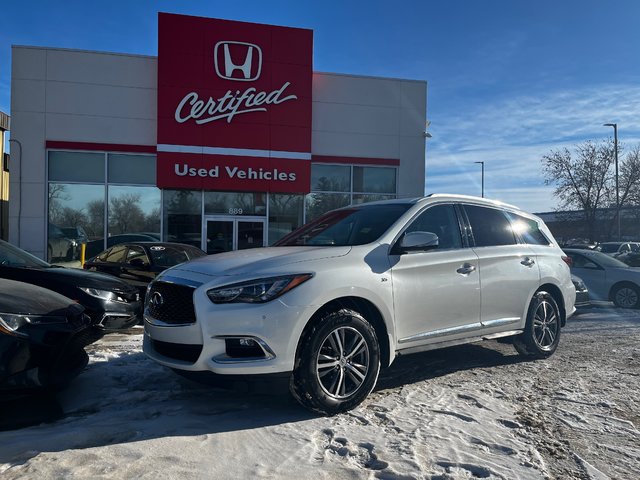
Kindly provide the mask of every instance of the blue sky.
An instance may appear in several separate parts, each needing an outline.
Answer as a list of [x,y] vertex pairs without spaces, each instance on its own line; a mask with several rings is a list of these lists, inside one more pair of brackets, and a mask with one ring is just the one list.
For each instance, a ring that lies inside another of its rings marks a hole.
[[157,55],[157,11],[310,28],[314,30],[314,70],[320,71],[427,80],[429,131],[434,137],[428,141],[426,192],[444,192],[480,195],[480,166],[474,161],[485,161],[485,196],[509,202],[535,212],[554,210],[557,202],[542,180],[540,158],[551,150],[589,140],[600,141],[612,135],[612,129],[601,124],[618,122],[619,141],[630,146],[640,142],[640,0],[552,0],[522,1],[514,0],[332,1],[173,1],[113,0],[109,2],[5,0],[0,8],[0,110],[10,113],[10,57],[12,44],[61,47],[151,55]]

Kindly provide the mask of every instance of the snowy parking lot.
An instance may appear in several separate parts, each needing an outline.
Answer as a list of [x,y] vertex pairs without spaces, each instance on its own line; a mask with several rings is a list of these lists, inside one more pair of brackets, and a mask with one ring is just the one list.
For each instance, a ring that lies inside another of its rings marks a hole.
[[382,372],[376,389],[360,407],[348,413],[329,418],[313,416],[284,395],[262,395],[220,390],[189,382],[146,358],[141,351],[142,329],[134,329],[125,334],[110,334],[89,348],[90,366],[56,398],[64,416],[54,422],[0,433],[0,475],[3,479],[116,478],[290,478],[294,479],[395,478],[467,479],[472,478],[531,479],[640,479],[640,311],[619,310],[603,303],[569,320],[556,355],[544,361],[524,361],[510,345],[486,342],[398,358],[392,367]]

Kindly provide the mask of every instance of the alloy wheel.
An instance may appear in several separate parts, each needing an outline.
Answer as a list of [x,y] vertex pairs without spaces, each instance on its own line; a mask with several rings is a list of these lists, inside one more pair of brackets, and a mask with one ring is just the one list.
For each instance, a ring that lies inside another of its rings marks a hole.
[[621,287],[615,294],[615,303],[619,306],[623,308],[635,308],[638,303],[638,293],[634,289],[627,287]]
[[339,327],[330,332],[324,340],[319,351],[316,361],[316,373],[319,384],[324,392],[335,399],[344,399],[350,397],[361,387],[365,380],[370,366],[369,347],[363,335],[352,327]]
[[533,336],[537,345],[541,350],[548,351],[552,349],[558,333],[559,324],[556,310],[552,304],[545,300],[543,300],[536,309],[533,320],[534,335]]

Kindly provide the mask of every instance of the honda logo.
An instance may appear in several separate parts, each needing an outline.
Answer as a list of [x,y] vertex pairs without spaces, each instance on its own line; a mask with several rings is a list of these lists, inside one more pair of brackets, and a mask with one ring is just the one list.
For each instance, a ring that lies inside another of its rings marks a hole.
[[214,48],[214,64],[216,72],[219,77],[227,80],[244,81],[253,81],[259,78],[261,72],[262,62],[262,50],[256,45],[244,42],[228,41],[221,41],[216,44]]

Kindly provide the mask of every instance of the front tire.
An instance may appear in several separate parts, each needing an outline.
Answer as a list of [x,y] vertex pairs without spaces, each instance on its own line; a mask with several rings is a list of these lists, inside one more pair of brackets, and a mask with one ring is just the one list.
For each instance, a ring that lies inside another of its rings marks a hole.
[[640,308],[640,291],[635,285],[629,284],[623,284],[616,287],[612,292],[612,298],[614,303],[617,307],[631,309],[636,309]]
[[342,309],[326,315],[313,325],[300,343],[290,387],[291,393],[301,405],[317,413],[331,415],[347,411],[361,403],[374,388],[380,369],[380,349],[375,330],[359,313],[349,309]]
[[539,291],[533,296],[528,310],[527,319],[524,332],[514,340],[514,346],[520,355],[537,358],[546,358],[552,355],[555,351],[559,343],[561,330],[561,315],[557,304],[553,297],[547,292]]

